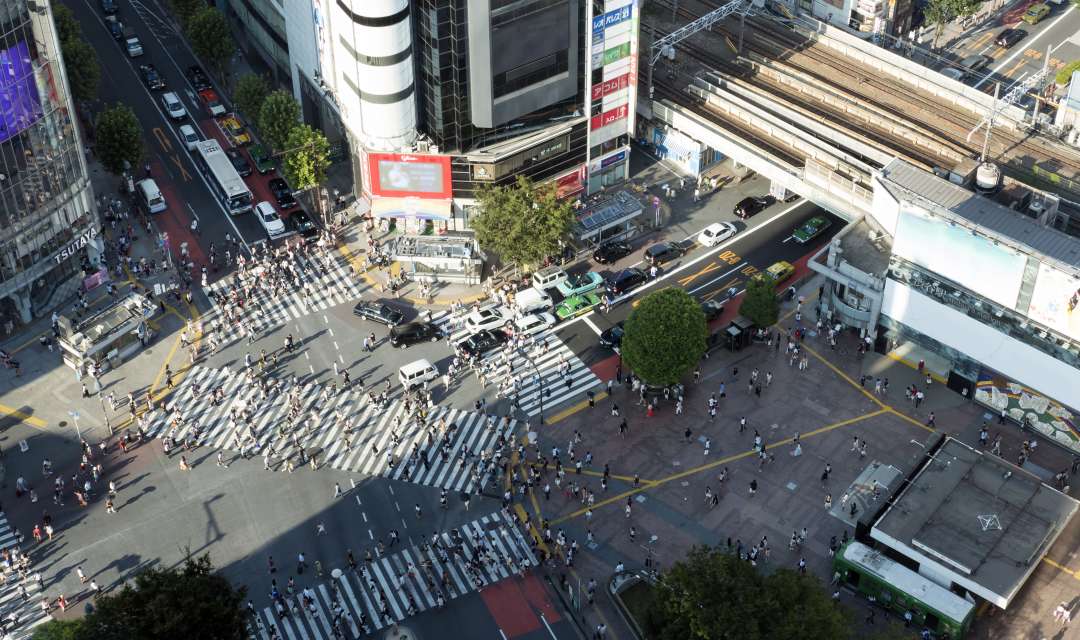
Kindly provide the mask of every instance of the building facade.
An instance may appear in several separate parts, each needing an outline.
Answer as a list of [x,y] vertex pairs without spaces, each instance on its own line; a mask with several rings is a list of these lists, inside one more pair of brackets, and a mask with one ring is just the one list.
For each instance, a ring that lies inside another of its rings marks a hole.
[[69,92],[49,3],[9,0],[0,5],[0,131],[0,224],[6,231],[0,239],[0,306],[6,335],[15,327],[45,313],[68,288],[81,286],[83,279],[97,272],[103,245],[75,112]]

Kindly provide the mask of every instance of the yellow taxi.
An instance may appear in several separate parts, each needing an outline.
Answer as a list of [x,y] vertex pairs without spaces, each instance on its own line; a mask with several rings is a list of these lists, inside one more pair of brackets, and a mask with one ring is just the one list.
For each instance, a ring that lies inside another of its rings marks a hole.
[[795,272],[794,266],[788,262],[784,261],[778,261],[767,268],[762,274],[758,274],[754,276],[757,279],[762,279],[763,274],[769,276],[777,285],[791,277]]
[[251,137],[247,132],[242,122],[234,115],[229,115],[219,120],[222,129],[233,144],[239,146],[244,146],[251,143]]

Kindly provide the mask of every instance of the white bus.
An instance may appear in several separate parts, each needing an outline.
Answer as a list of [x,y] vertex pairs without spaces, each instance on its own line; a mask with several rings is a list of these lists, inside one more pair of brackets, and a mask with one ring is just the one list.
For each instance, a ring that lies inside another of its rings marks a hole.
[[215,195],[230,214],[237,215],[252,210],[253,194],[239,175],[230,160],[216,140],[206,140],[196,143],[193,155],[196,164],[200,171],[207,179]]

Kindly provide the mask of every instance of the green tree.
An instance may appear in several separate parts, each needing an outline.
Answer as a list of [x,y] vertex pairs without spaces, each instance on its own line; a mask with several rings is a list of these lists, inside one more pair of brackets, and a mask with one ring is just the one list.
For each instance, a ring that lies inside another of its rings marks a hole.
[[291,148],[285,144],[293,130],[300,123],[301,107],[290,92],[282,90],[277,90],[265,97],[258,112],[258,125],[261,138],[272,149],[279,152]]
[[82,619],[76,619],[72,620],[52,620],[41,625],[35,628],[32,638],[32,640],[83,640],[85,637],[85,626]]
[[852,637],[851,624],[843,610],[832,601],[816,579],[783,568],[765,577],[748,563],[716,549],[697,547],[662,576],[655,589],[655,595],[645,621],[646,630],[650,637],[662,640],[763,640],[794,638],[802,640],[843,640]]
[[936,49],[938,45],[938,41],[943,32],[946,25],[956,19],[972,15],[978,10],[981,0],[929,0],[924,9],[924,16],[927,24],[934,26],[934,36],[932,47]]
[[226,64],[236,49],[236,44],[229,28],[224,14],[215,8],[204,7],[188,19],[185,25],[186,34],[195,54],[213,68],[221,72],[226,71]]
[[101,79],[101,69],[96,50],[84,40],[75,37],[62,43],[61,50],[68,82],[73,98],[77,101],[90,101],[97,98]]
[[776,323],[779,317],[779,302],[775,291],[776,281],[766,273],[760,273],[751,278],[748,282],[740,308],[740,314],[746,316],[758,327],[763,328],[768,327]]
[[487,186],[479,190],[476,197],[481,212],[470,220],[480,246],[498,255],[503,263],[525,267],[540,264],[548,257],[558,253],[574,218],[571,204],[558,198],[555,185],[551,183],[535,184],[524,176],[518,175],[515,185]]
[[[1060,68],[1055,77],[1056,84],[1065,85],[1069,83],[1074,72],[1080,70],[1080,60],[1071,62]],[[1075,0],[1079,3],[1080,3],[1080,0]]]
[[622,360],[634,373],[648,383],[667,386],[679,382],[683,376],[695,367],[704,353],[706,347],[707,327],[704,315],[699,303],[684,290],[676,287],[668,287],[652,293],[642,298],[625,323],[621,347]]
[[57,32],[57,36],[62,46],[64,42],[76,39],[81,39],[82,36],[81,27],[73,12],[68,6],[57,3],[52,4],[54,22]]
[[136,166],[143,157],[143,147],[142,128],[135,114],[128,106],[118,103],[100,112],[95,123],[96,145],[95,150],[104,167],[111,173],[119,175],[123,172],[125,160],[131,167]]
[[325,173],[329,165],[329,144],[323,133],[304,123],[293,128],[285,142],[285,153],[282,171],[285,178],[295,190],[304,190],[316,187],[325,180]]
[[186,27],[189,22],[201,9],[206,8],[207,5],[205,0],[169,0],[169,4],[180,23],[182,27]]
[[164,569],[149,568],[136,575],[133,584],[98,599],[95,610],[84,618],[85,632],[81,637],[87,640],[121,640],[163,638],[199,638],[205,640],[239,640],[246,637],[246,615],[242,604],[246,593],[245,587],[235,588],[223,577],[214,573],[209,557],[205,555],[196,559],[189,558],[180,568]]
[[261,108],[270,91],[267,81],[263,76],[255,74],[246,74],[238,78],[233,94],[233,102],[237,109],[249,120],[253,120],[260,115]]

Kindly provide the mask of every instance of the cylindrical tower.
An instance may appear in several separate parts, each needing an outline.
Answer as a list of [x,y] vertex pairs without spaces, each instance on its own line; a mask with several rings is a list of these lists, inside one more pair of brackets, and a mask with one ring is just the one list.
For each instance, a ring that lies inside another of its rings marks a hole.
[[342,111],[346,126],[366,148],[376,150],[395,151],[412,145],[416,135],[416,104],[412,56],[413,50],[408,0],[337,0],[330,5],[334,14],[331,21],[337,96],[343,107]]

